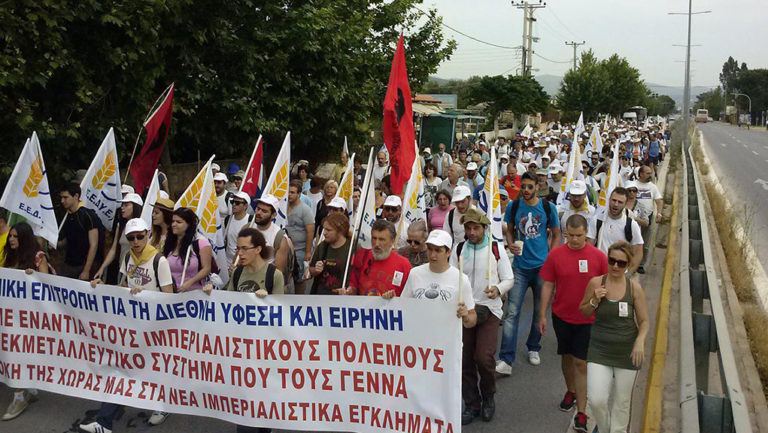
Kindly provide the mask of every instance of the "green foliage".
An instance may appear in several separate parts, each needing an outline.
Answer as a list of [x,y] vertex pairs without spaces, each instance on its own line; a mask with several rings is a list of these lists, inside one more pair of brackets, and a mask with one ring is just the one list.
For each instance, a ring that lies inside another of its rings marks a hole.
[[585,121],[596,120],[598,113],[607,113],[613,116],[619,116],[629,107],[641,104],[646,96],[647,90],[642,80],[638,70],[630,65],[627,60],[615,54],[607,59],[599,60],[591,49],[582,53],[578,69],[567,72],[564,77],[557,98],[557,107],[567,113],[584,112]]
[[744,97],[734,98],[733,92],[743,93],[747,95],[752,99],[752,111],[760,111],[768,109],[768,69],[749,69],[746,64],[742,62],[741,67],[736,60],[729,56],[728,60],[724,64],[719,78],[722,84],[726,98],[730,105],[735,105],[742,111],[748,110],[749,106],[749,100]]
[[265,135],[267,158],[276,153],[286,131],[292,130],[294,154],[322,161],[341,147],[346,134],[352,143],[364,140],[366,125],[380,123],[381,105],[398,33],[404,29],[406,58],[412,88],[419,88],[455,48],[455,41],[445,41],[436,11],[421,12],[415,8],[422,0],[289,1],[139,0],[128,2],[105,2],[62,0],[16,0],[0,7],[0,105],[0,137],[8,155],[16,155],[27,136],[35,129],[40,136],[49,171],[54,178],[66,169],[86,168],[109,127],[114,125],[123,165],[127,164],[137,134],[153,102],[170,83],[175,81],[174,117],[168,143],[174,162],[185,162],[216,153],[218,158],[248,156],[258,133]]
[[473,86],[480,82],[481,77],[477,76],[473,76],[466,80],[450,80],[442,84],[435,80],[431,80],[424,85],[421,90],[421,93],[436,94],[457,94],[457,108],[461,109],[465,109],[469,104],[471,90]]
[[696,100],[693,106],[694,111],[701,108],[709,110],[709,116],[718,119],[721,112],[725,113],[725,101],[723,92],[721,87],[719,85],[718,87],[709,91],[697,95]]
[[542,87],[533,77],[527,76],[485,76],[473,82],[469,88],[468,103],[486,103],[485,113],[490,121],[497,119],[502,111],[511,111],[517,115],[542,112],[547,108],[549,99]]
[[651,94],[646,97],[642,105],[648,109],[648,115],[655,116],[655,115],[666,116],[674,112],[675,110],[675,102],[669,95],[663,95]]

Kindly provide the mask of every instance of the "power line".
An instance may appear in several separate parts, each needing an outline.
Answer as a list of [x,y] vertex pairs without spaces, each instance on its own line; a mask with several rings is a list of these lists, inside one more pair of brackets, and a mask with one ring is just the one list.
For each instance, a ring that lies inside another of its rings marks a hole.
[[538,57],[546,61],[553,63],[563,64],[568,63],[572,63],[572,61],[571,60],[559,61],[549,59],[535,52],[533,54]]
[[555,18],[563,27],[566,30],[572,35],[576,38],[578,39],[578,38],[575,33],[568,28],[558,16],[557,16],[552,8],[549,8],[550,11]]
[[[483,44],[499,48],[511,50],[519,50],[523,47],[513,47],[496,44],[490,42],[484,41],[473,36],[467,34],[461,31],[446,24],[441,20],[440,23],[443,26],[457,33],[475,41]],[[424,15],[429,15],[421,9],[414,6],[414,8],[421,12]]]

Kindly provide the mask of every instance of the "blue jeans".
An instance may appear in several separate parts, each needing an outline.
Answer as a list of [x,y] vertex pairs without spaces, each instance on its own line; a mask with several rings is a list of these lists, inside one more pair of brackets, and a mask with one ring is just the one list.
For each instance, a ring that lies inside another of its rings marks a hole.
[[501,346],[499,352],[499,359],[511,365],[515,360],[517,347],[518,331],[521,308],[528,287],[532,288],[534,305],[529,334],[526,343],[528,351],[541,351],[541,335],[538,329],[538,311],[540,303],[543,281],[539,275],[540,268],[524,269],[513,266],[514,280],[513,288],[507,294],[507,298],[504,308],[504,315],[502,321],[502,333]]
[[108,429],[112,430],[113,426],[113,422],[117,414],[124,406],[118,404],[103,402],[98,413],[96,417],[96,421],[104,427]]

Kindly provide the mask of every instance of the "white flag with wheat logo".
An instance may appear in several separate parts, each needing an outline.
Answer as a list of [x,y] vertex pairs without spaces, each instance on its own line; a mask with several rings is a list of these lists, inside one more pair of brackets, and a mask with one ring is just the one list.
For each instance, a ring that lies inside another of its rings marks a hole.
[[[103,226],[107,228],[111,227],[119,205],[118,200],[122,199],[120,177],[117,152],[113,128],[110,128],[80,185],[81,189],[81,200],[86,208],[92,209],[100,219]],[[141,190],[136,193],[141,194]]]
[[285,137],[284,141],[264,190],[264,194],[270,194],[277,198],[278,202],[274,223],[282,229],[287,225],[287,212],[290,165],[290,142],[291,144],[290,132],[288,132]]
[[50,242],[50,247],[55,248],[58,240],[58,227],[52,204],[45,166],[37,135],[34,131],[31,139],[27,140],[19,158],[9,179],[0,201],[0,206],[16,214],[23,216],[31,225],[35,234]]

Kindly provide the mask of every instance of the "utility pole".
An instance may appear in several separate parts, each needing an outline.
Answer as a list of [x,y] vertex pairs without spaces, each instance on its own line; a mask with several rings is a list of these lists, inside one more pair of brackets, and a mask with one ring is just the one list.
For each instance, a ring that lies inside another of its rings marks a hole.
[[683,138],[683,144],[686,148],[690,143],[688,132],[690,117],[689,109],[690,105],[690,59],[691,37],[691,16],[697,14],[710,13],[711,11],[692,12],[692,0],[689,0],[689,8],[687,13],[669,13],[669,15],[688,15],[688,20],[686,54],[685,78],[684,85],[683,116],[683,125],[684,129]]
[[512,5],[523,10],[524,16],[522,42],[522,57],[521,68],[523,76],[530,76],[532,71],[532,56],[533,52],[532,47],[535,38],[532,36],[533,24],[536,20],[533,16],[533,10],[546,7],[546,2],[538,1],[538,3],[530,3],[526,0],[516,2],[513,0]]
[[576,43],[578,42],[570,41],[572,42],[565,42],[566,45],[571,45],[573,48],[573,71],[577,71],[577,47],[585,44],[585,40],[580,43]]

